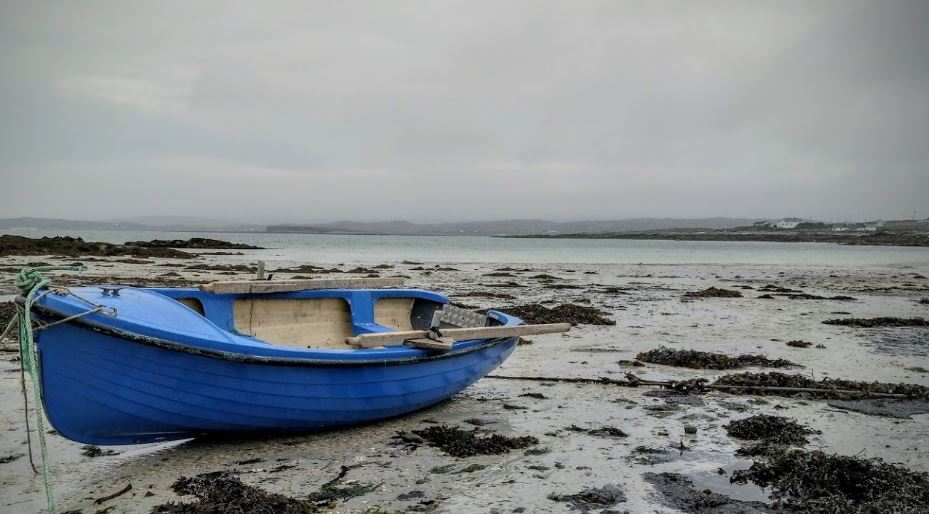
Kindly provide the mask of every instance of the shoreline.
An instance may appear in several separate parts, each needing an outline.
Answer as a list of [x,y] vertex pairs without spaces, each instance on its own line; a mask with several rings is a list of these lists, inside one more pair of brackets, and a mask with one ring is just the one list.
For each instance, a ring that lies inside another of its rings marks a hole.
[[798,232],[782,233],[724,232],[646,232],[593,234],[511,235],[491,236],[508,239],[564,239],[607,240],[611,239],[630,240],[700,241],[705,242],[762,242],[785,243],[820,243],[853,246],[929,247],[929,234],[919,233],[882,233],[867,235],[839,235],[832,233]]

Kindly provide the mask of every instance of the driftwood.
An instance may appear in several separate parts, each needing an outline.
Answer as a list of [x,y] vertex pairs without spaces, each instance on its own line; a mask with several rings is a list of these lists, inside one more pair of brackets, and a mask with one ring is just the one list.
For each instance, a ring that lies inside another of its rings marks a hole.
[[94,500],[94,504],[98,505],[115,498],[127,493],[132,490],[132,485],[133,484],[129,483],[122,489],[114,493],[98,498]]

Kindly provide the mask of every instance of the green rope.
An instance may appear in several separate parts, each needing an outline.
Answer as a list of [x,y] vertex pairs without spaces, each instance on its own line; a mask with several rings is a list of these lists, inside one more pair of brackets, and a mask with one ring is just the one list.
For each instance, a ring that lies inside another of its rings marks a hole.
[[[42,272],[61,270],[78,271],[84,270],[82,265],[73,266],[45,266],[22,269],[16,277],[15,283],[25,299],[22,305],[17,307],[17,314],[19,333],[19,346],[22,368],[30,375],[32,380],[35,409],[36,428],[41,450],[42,462],[42,472],[49,513],[55,514],[55,504],[50,479],[50,474],[43,416],[41,382],[37,350],[34,339],[31,314],[32,307],[40,290],[47,287],[50,283],[49,279],[43,276]],[[28,426],[29,413],[27,408],[26,414],[27,428],[27,441],[30,436]]]

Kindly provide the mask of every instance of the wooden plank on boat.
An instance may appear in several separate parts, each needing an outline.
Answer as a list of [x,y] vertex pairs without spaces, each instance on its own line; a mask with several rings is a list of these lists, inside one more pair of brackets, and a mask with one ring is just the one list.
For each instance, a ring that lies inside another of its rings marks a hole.
[[454,339],[445,337],[439,338],[418,338],[406,340],[405,343],[416,348],[447,351],[452,349],[454,343]]
[[[568,323],[556,323],[552,324],[524,325],[491,327],[456,328],[443,329],[439,331],[439,336],[456,340],[481,339],[546,334],[567,332],[572,326]],[[365,348],[383,346],[389,344],[394,344],[413,339],[427,338],[435,333],[426,330],[414,330],[410,331],[402,331],[364,334],[347,338],[346,343],[353,346]]]
[[220,281],[199,285],[201,291],[217,294],[243,294],[291,292],[305,290],[328,289],[342,289],[381,288],[398,287],[403,285],[403,278],[351,278],[347,279],[317,279],[273,281]]

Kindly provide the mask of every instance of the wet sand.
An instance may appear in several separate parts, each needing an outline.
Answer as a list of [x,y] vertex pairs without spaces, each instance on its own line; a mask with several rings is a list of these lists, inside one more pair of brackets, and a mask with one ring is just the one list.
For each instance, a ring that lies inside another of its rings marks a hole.
[[[822,433],[809,436],[808,449],[884,459],[917,471],[929,471],[929,413],[900,418],[850,411],[842,403],[798,398],[760,397],[711,392],[698,397],[672,397],[653,388],[492,379],[487,377],[446,403],[405,417],[371,425],[323,433],[242,440],[206,440],[112,448],[117,455],[83,456],[82,445],[49,435],[55,494],[61,511],[146,513],[167,501],[192,501],[176,495],[170,487],[179,477],[217,471],[236,471],[243,483],[302,499],[339,475],[343,465],[351,467],[339,483],[371,485],[369,492],[336,503],[331,512],[362,512],[377,505],[385,511],[488,512],[567,512],[578,505],[556,499],[590,488],[619,487],[623,501],[610,508],[620,512],[678,512],[654,474],[677,473],[689,478],[698,492],[706,489],[741,501],[768,501],[765,491],[753,485],[730,485],[729,474],[749,466],[753,460],[735,455],[744,442],[731,438],[722,426],[753,414],[784,415]],[[823,324],[828,318],[929,317],[929,307],[919,300],[929,296],[929,263],[916,267],[831,267],[723,265],[547,265],[442,263],[371,263],[353,275],[408,276],[408,284],[442,291],[461,304],[481,308],[530,303],[590,305],[606,312],[616,325],[580,325],[566,335],[535,336],[494,373],[500,375],[622,379],[628,370],[647,380],[714,378],[741,370],[688,369],[652,364],[628,366],[637,354],[663,346],[736,355],[759,354],[800,364],[803,368],[777,370],[807,376],[929,385],[929,328],[862,328]],[[59,276],[56,283],[87,282],[183,283],[251,276],[245,271],[224,271],[224,265],[246,265],[261,257],[271,270],[308,263],[274,260],[273,251],[243,250],[241,255],[204,256],[195,260],[149,258],[143,263],[118,262],[120,258],[98,258],[81,277]],[[512,436],[534,436],[539,444],[507,453],[456,458],[430,446],[405,444],[393,436],[441,424],[471,429],[478,423],[481,429]],[[16,354],[0,352],[0,458],[25,454],[25,431]],[[0,464],[0,512],[32,513],[44,507],[41,479],[32,475],[26,456]],[[821,297],[850,296],[856,300],[818,300],[775,295],[767,300],[759,289],[769,284]],[[685,293],[713,287],[741,291],[742,298],[685,298]],[[52,263],[80,260],[33,256],[0,258],[3,269],[39,260]],[[586,431],[607,426],[622,429],[626,438]],[[13,294],[11,272],[3,272],[1,294]],[[120,491],[129,483],[131,491],[95,505],[94,500]],[[327,269],[351,270],[357,266],[313,262]],[[706,512],[761,512],[746,504],[737,509]],[[786,345],[795,339],[812,342],[806,349]],[[284,272],[274,278],[317,274]]]

